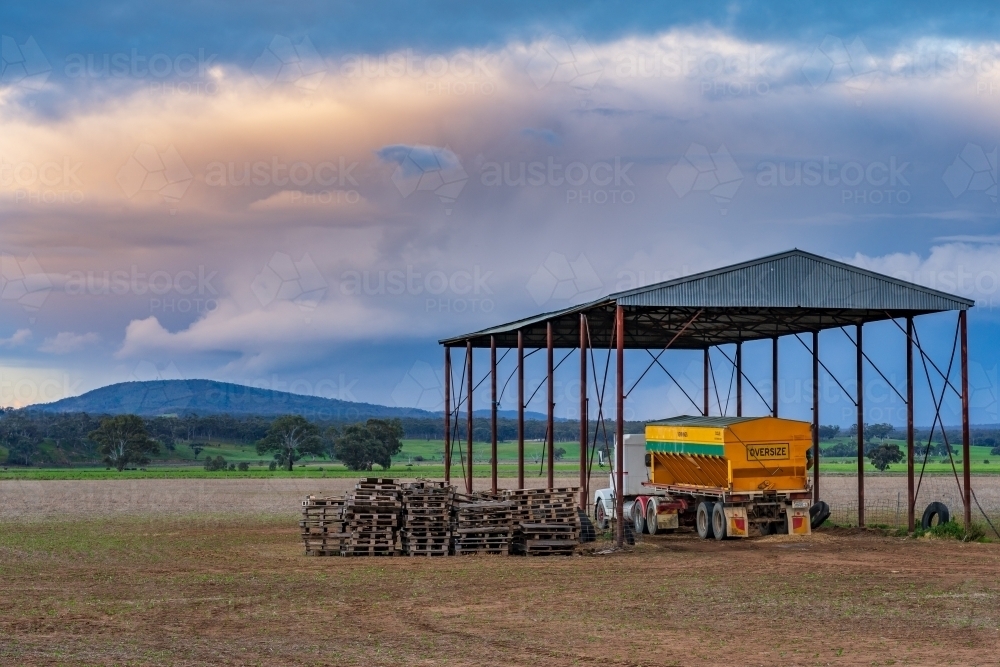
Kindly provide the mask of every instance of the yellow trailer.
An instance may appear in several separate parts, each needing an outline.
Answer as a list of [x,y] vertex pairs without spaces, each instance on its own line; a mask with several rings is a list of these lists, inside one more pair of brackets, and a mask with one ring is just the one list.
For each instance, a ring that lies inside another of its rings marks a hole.
[[811,495],[810,479],[812,432],[808,422],[770,417],[718,417],[682,416],[646,424],[645,440],[648,480],[645,484],[654,495],[640,499],[637,507],[651,529],[676,527],[686,519],[694,523],[702,537],[738,537],[782,531],[792,534],[807,534],[811,532],[809,507]]

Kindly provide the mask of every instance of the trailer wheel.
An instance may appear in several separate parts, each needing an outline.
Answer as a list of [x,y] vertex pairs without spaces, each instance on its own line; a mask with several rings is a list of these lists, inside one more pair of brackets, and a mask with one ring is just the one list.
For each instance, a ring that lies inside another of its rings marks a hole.
[[928,505],[923,514],[921,525],[924,530],[928,530],[934,526],[946,523],[950,520],[950,513],[948,507],[943,503],[935,501]]
[[824,501],[819,501],[810,507],[811,527],[812,531],[818,529],[829,517],[831,512],[828,504]]
[[724,510],[724,506],[722,502],[714,504],[712,515],[712,527],[715,539],[720,541],[726,539],[727,535],[727,522]]
[[698,504],[696,512],[696,526],[699,537],[703,539],[709,539],[714,537],[714,533],[712,523],[712,516],[714,503],[707,501],[703,501]]
[[759,530],[760,536],[768,536],[774,534],[776,526],[776,524],[772,522],[764,522],[759,524]]
[[632,510],[633,527],[636,535],[641,535],[645,530],[645,515],[643,511],[642,503],[638,499],[633,503]]
[[599,530],[604,531],[608,529],[608,518],[603,499],[599,499],[596,504],[595,511],[595,525]]
[[655,498],[651,498],[647,503],[646,522],[646,527],[649,534],[654,535],[658,533],[657,514],[657,502]]

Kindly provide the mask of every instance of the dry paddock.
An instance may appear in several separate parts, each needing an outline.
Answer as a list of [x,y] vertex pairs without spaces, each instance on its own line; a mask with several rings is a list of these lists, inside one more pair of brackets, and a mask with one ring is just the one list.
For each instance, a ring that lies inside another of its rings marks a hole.
[[[231,479],[165,479],[65,481],[0,481],[0,521],[135,515],[247,513],[285,515],[297,515],[300,500],[310,494],[339,494],[353,488],[355,480],[350,478],[235,478]],[[905,476],[871,476],[866,479],[866,504],[894,510],[901,502],[904,514],[907,494]],[[918,504],[921,509],[933,500],[943,500],[958,515],[961,511],[961,495],[952,476],[934,476],[923,479]],[[857,481],[854,476],[834,476],[821,477],[822,498],[835,508],[857,508]],[[980,502],[991,516],[1000,515],[1000,476],[978,476],[973,478],[973,487]],[[593,476],[591,489],[607,486],[607,475]],[[556,478],[556,486],[576,486],[578,477]],[[526,481],[528,487],[541,487],[545,485],[544,477],[529,477]],[[474,478],[476,490],[489,489],[490,479]],[[516,480],[500,479],[500,488],[512,488]]]
[[1000,650],[1000,545],[895,538],[854,530],[823,530],[806,539],[777,536],[741,541],[703,542],[687,534],[651,537],[627,552],[552,559],[477,557],[427,559],[313,558],[302,556],[292,506],[307,492],[340,490],[349,480],[209,480],[146,480],[126,489],[113,482],[44,482],[0,487],[0,665],[755,665],[994,665]]

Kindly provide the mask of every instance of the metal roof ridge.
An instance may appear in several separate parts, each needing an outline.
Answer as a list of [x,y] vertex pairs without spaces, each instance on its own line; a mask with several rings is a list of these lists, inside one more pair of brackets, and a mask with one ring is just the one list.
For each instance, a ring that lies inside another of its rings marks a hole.
[[616,301],[621,298],[649,292],[654,290],[678,285],[737,271],[781,258],[794,256],[803,257],[829,265],[892,283],[898,286],[922,292],[926,294],[948,299],[973,307],[976,305],[974,300],[895,278],[891,276],[819,255],[797,248],[738,263],[640,287],[609,294],[607,298]]

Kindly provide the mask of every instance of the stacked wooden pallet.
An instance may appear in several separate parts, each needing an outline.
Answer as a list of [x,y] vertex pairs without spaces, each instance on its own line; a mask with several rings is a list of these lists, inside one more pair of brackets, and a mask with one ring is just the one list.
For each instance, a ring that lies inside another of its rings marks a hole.
[[579,541],[580,531],[580,521],[576,506],[579,489],[571,487],[551,489],[530,489],[505,492],[505,496],[515,507],[515,522],[516,526],[514,543],[517,552],[529,555],[572,555]]
[[332,497],[320,497],[310,495],[302,503],[303,518],[299,523],[307,555],[327,556],[340,555],[345,539],[350,538],[350,533],[345,532],[344,513],[345,500],[342,496]]
[[392,556],[401,552],[401,545],[398,532],[401,508],[400,488],[394,479],[376,478],[363,478],[357,484],[355,490],[347,495],[344,510],[345,528],[351,534],[345,541],[342,551],[342,555],[373,555]]
[[448,556],[451,551],[452,532],[451,517],[454,489],[441,482],[420,481],[401,485],[403,520],[401,530],[402,549],[404,554],[410,556]]
[[478,554],[490,554],[509,555],[513,532],[513,506],[511,502],[494,500],[482,500],[456,504],[455,555]]

